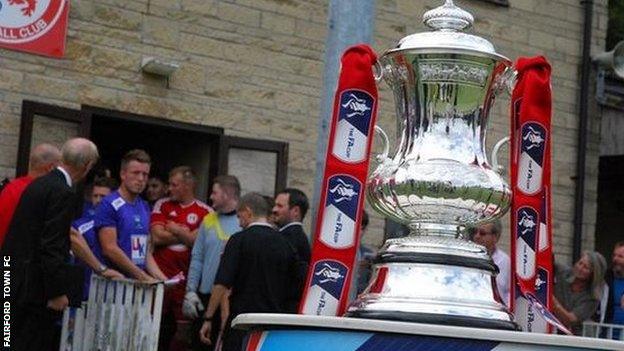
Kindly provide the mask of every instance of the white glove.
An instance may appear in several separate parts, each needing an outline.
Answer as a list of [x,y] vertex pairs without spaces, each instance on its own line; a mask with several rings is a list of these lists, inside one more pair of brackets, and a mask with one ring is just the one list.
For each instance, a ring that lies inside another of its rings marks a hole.
[[184,299],[183,303],[182,310],[184,316],[190,319],[195,319],[199,317],[200,311],[204,311],[204,307],[198,295],[194,292],[187,292]]

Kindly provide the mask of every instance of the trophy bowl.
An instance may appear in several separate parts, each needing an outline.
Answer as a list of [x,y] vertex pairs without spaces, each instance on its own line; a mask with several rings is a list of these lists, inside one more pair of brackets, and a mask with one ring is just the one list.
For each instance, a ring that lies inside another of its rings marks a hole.
[[385,143],[384,153],[378,156],[379,163],[368,179],[367,198],[373,209],[393,220],[408,225],[411,231],[407,237],[387,240],[377,256],[371,280],[367,288],[348,309],[347,315],[352,316],[511,329],[517,329],[512,316],[496,294],[495,278],[498,269],[482,246],[466,241],[461,234],[466,227],[490,221],[503,215],[511,204],[511,189],[490,164],[485,152],[486,129],[490,108],[497,94],[509,87],[514,76],[510,60],[496,52],[493,45],[485,39],[462,32],[473,24],[473,16],[447,0],[444,5],[424,13],[423,21],[433,31],[413,34],[401,39],[395,48],[388,50],[379,60],[381,75],[393,91],[397,117],[397,146],[390,156],[387,138],[379,127]]

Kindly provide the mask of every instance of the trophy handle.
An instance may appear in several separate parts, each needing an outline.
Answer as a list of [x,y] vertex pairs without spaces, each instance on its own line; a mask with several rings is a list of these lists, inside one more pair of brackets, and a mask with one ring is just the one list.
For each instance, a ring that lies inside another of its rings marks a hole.
[[379,61],[376,61],[373,66],[373,75],[376,82],[379,83],[382,79],[384,74],[383,69]]
[[497,85],[499,85],[495,89],[498,93],[502,92],[506,92],[511,97],[517,78],[518,72],[512,67],[508,67],[501,75]]
[[511,137],[507,136],[498,141],[493,148],[492,155],[492,165],[494,170],[500,174],[504,171],[504,167],[499,164],[498,161],[498,153],[500,149],[504,144],[509,142]]
[[376,132],[380,135],[383,142],[383,152],[380,154],[375,155],[376,160],[380,163],[382,163],[386,160],[388,159],[389,149],[389,140],[387,135],[383,129],[377,125],[375,125],[374,128],[375,132]]

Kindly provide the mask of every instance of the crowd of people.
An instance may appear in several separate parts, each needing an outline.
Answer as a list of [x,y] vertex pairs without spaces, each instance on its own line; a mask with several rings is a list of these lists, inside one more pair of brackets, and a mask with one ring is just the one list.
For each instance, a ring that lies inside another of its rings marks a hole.
[[[624,241],[620,241],[615,244],[613,249],[611,267],[607,267],[606,259],[599,253],[594,251],[585,251],[578,261],[571,267],[555,262],[554,287],[552,310],[555,316],[570,330],[576,335],[581,335],[583,321],[595,321],[603,323],[624,325]],[[472,229],[469,234],[471,240],[483,246],[499,269],[496,279],[497,292],[505,306],[509,306],[511,281],[511,262],[509,256],[497,247],[502,231],[502,224],[498,220]],[[616,329],[613,338],[618,340],[619,334]]]
[[[310,245],[302,224],[309,207],[308,198],[301,190],[290,188],[281,190],[274,199],[253,192],[242,195],[238,179],[231,175],[220,175],[213,180],[209,198],[211,206],[196,198],[197,177],[189,166],[180,166],[172,169],[166,182],[156,177],[150,178],[151,158],[144,150],[129,150],[120,161],[119,183],[109,176],[96,177],[86,190],[86,200],[78,217],[75,204],[82,194],[77,194],[75,184],[84,179],[98,160],[97,147],[87,139],[76,138],[66,142],[60,150],[49,144],[39,145],[32,149],[29,174],[8,183],[0,194],[0,239],[2,254],[11,259],[12,342],[17,350],[40,350],[58,348],[60,316],[66,306],[77,306],[87,298],[91,275],[96,274],[112,279],[127,278],[150,283],[169,280],[180,281],[165,290],[158,350],[210,350],[220,341],[223,350],[240,350],[243,334],[228,327],[237,314],[252,312],[296,313],[310,257]],[[191,325],[189,334],[177,330],[180,325]]]
[[[150,283],[172,280],[181,282],[166,289],[162,309],[159,350],[211,350],[218,344],[225,350],[240,350],[244,333],[229,327],[233,318],[242,313],[257,312],[293,313],[297,311],[311,254],[310,244],[302,223],[309,208],[308,198],[301,190],[290,188],[279,191],[274,199],[255,193],[241,194],[241,185],[234,175],[220,175],[213,180],[208,205],[196,197],[197,176],[189,166],[171,168],[167,180],[149,176],[152,162],[147,152],[137,149],[128,151],[120,161],[119,182],[108,174],[95,178],[86,188],[85,194],[77,193],[75,184],[84,179],[99,158],[97,147],[88,139],[76,138],[67,141],[60,150],[49,144],[38,145],[32,149],[28,174],[9,182],[0,193],[0,241],[2,256],[10,257],[13,346],[20,350],[40,350],[57,347],[60,335],[58,320],[66,306],[77,306],[88,297],[90,277],[95,274],[111,279],[128,278]],[[614,247],[612,266],[607,270],[606,260],[598,252],[586,252],[572,268],[557,265],[553,312],[567,326],[578,334],[583,321],[600,316],[600,321],[624,325],[624,241]],[[502,230],[500,222],[492,222],[473,229],[470,238],[485,247],[500,271],[496,279],[498,294],[502,303],[509,305],[511,280],[510,257],[497,247]],[[362,292],[367,285],[373,251],[361,245],[358,253],[361,262],[351,295]],[[87,199],[77,217],[76,199]],[[362,223],[363,232],[369,221],[365,212]]]

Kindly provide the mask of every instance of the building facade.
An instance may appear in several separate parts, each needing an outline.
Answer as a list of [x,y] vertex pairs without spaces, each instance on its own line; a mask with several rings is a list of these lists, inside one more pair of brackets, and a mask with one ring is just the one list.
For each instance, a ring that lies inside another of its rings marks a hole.
[[[312,197],[320,111],[325,42],[328,31],[328,0],[143,0],[129,1],[107,0],[79,0],[71,3],[65,58],[55,59],[1,49],[0,57],[0,179],[25,172],[25,158],[30,145],[44,141],[59,142],[73,135],[90,136],[101,149],[104,165],[115,172],[119,156],[128,148],[143,147],[153,154],[157,171],[163,173],[169,168],[184,163],[192,165],[202,174],[202,197],[206,194],[210,178],[219,173],[229,172],[241,176],[245,190],[257,190],[269,195],[285,185],[301,188]],[[465,0],[456,2],[475,16],[475,33],[492,41],[499,52],[514,60],[521,56],[545,55],[553,66],[553,187],[554,245],[557,256],[569,264],[572,254],[576,160],[578,149],[580,71],[584,21],[582,4],[576,0],[514,0],[504,1]],[[441,0],[376,0],[374,24],[374,49],[381,53],[407,34],[425,30],[420,18],[425,11],[441,4]],[[583,226],[583,249],[594,248],[600,129],[600,112],[590,108],[587,154],[585,208]],[[491,116],[488,139],[488,149],[509,132],[509,99],[503,96],[496,103]],[[607,28],[607,0],[594,1],[592,53],[603,51]],[[143,72],[140,64],[147,56],[178,64],[179,68],[168,79]],[[394,131],[394,107],[390,90],[382,82],[379,122],[386,131]],[[363,241],[377,246],[382,240],[383,222],[376,216]],[[506,233],[502,247],[508,247]]]

